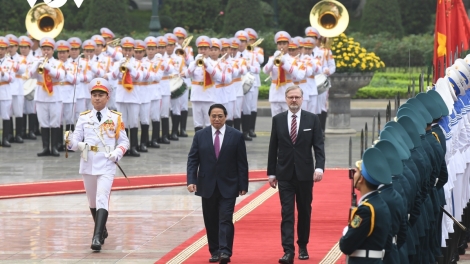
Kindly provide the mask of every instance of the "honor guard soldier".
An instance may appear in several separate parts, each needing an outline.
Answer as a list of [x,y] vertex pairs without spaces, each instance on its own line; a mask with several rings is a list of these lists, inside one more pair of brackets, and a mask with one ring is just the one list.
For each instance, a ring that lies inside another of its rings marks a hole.
[[382,152],[376,148],[370,148],[365,151],[363,155],[363,160],[356,162],[356,167],[354,177],[354,187],[360,191],[361,195],[358,207],[352,211],[349,225],[343,230],[343,236],[339,242],[340,250],[347,255],[347,262],[351,264],[358,263],[382,263],[387,237],[390,232],[391,220],[390,212],[387,205],[377,191],[379,185],[384,184],[388,184],[392,182],[390,169],[386,160]]
[[[261,85],[261,81],[259,75],[259,71],[256,75],[254,73],[255,79],[252,89],[248,92],[252,93],[251,107],[250,105],[251,111],[251,118],[249,136],[252,137],[256,137],[255,131],[255,127],[257,115],[257,104],[258,100],[259,88]],[[252,49],[252,57],[256,58],[257,61],[260,65],[264,63],[264,50],[258,45]],[[258,38],[258,34],[254,29],[250,28],[245,28],[244,30],[248,35],[248,44],[251,45],[256,42]]]
[[240,30],[235,33],[235,37],[240,40],[239,50],[239,54],[238,56],[243,62],[246,66],[248,71],[246,74],[250,74],[254,79],[251,89],[245,94],[244,93],[242,112],[242,128],[245,141],[246,140],[250,141],[253,139],[249,136],[252,125],[252,120],[251,115],[253,102],[255,94],[252,92],[253,86],[258,85],[256,76],[257,74],[259,79],[260,66],[258,60],[253,52],[250,52],[246,49],[248,41],[248,32]]
[[233,102],[233,125],[235,129],[241,131],[241,122],[242,112],[244,93],[243,91],[242,76],[247,73],[247,66],[239,56],[237,56],[239,47],[241,43],[239,39],[235,37],[231,39],[231,57],[232,67],[234,70],[232,74],[232,84],[230,89],[232,94],[229,98],[229,105],[232,100]]
[[60,93],[61,91],[54,86],[65,76],[65,72],[62,67],[63,63],[58,61],[52,56],[55,48],[55,41],[51,38],[45,37],[40,40],[41,49],[44,56],[36,61],[31,68],[33,75],[32,77],[38,80],[35,92],[35,99],[39,122],[41,127],[41,133],[43,145],[43,151],[37,154],[39,156],[60,156],[57,148],[59,141],[62,106],[62,99]]
[[233,60],[231,55],[230,46],[231,44],[230,39],[224,38],[220,39],[222,45],[221,54],[219,55],[224,56],[225,54],[225,62],[231,71],[231,78],[230,76],[231,82],[225,85],[220,91],[224,93],[219,96],[224,97],[223,101],[227,103],[223,104],[227,111],[226,124],[229,126],[233,127],[234,123],[233,119],[234,103],[235,96],[233,90],[234,85],[233,76],[238,76],[238,66],[235,70],[233,67]]
[[196,45],[198,49],[198,54],[196,57],[194,62],[191,62],[188,68],[184,73],[186,77],[190,77],[192,80],[191,97],[190,95],[193,109],[193,117],[194,127],[196,132],[211,124],[209,118],[208,114],[210,106],[216,102],[216,89],[214,85],[215,80],[221,80],[221,71],[212,66],[211,60],[208,56],[211,48],[211,40],[206,36],[201,36],[196,39]]
[[14,81],[15,77],[13,69],[14,63],[10,58],[6,56],[9,43],[8,39],[4,37],[0,37],[0,114],[3,121],[3,125],[2,144],[3,147],[11,147],[10,143],[8,140],[8,136],[10,133],[11,126],[10,122],[10,114],[12,102],[12,90],[11,83]]
[[157,51],[162,57],[164,61],[163,76],[160,82],[160,89],[162,98],[161,101],[161,107],[160,111],[161,119],[161,125],[162,135],[160,139],[159,143],[164,144],[171,144],[169,139],[170,135],[169,130],[169,117],[171,96],[170,85],[170,79],[174,70],[174,66],[171,58],[169,54],[167,54],[167,45],[173,45],[176,43],[170,44],[167,38],[163,36],[159,36],[157,39],[158,46]]
[[[23,129],[23,121],[24,99],[24,95],[22,74],[26,71],[26,63],[21,64],[22,56],[17,53],[18,50],[19,40],[16,36],[10,34],[5,37],[9,40],[9,45],[8,52],[10,57],[13,62],[13,66],[12,71],[14,72],[15,76],[14,80],[10,83],[12,90],[12,114],[10,118],[11,129],[8,142],[12,143],[23,143],[23,139],[21,136]],[[13,116],[15,117],[16,134],[13,138]]]
[[60,92],[62,103],[62,111],[60,127],[59,142],[58,147],[57,147],[59,151],[64,151],[63,137],[64,131],[63,122],[65,122],[66,127],[66,131],[71,130],[71,128],[74,124],[73,112],[74,100],[74,85],[76,77],[74,65],[68,61],[69,53],[71,46],[67,41],[63,40],[56,41],[56,46],[55,48],[57,52],[58,60],[61,66],[65,73],[57,83],[54,83],[56,89],[60,90]]
[[138,141],[138,127],[140,100],[138,92],[134,85],[140,81],[143,75],[140,69],[138,69],[136,61],[132,56],[134,51],[135,43],[134,38],[126,37],[121,40],[121,45],[124,58],[118,63],[116,63],[112,70],[112,79],[119,79],[116,95],[116,101],[118,110],[122,113],[122,119],[129,129],[130,133],[130,144],[129,155],[135,157],[140,157],[140,153],[137,151]]
[[139,95],[140,100],[139,111],[139,117],[141,128],[141,136],[140,145],[138,148],[138,152],[148,152],[147,147],[149,140],[149,126],[150,106],[150,102],[149,81],[153,81],[153,74],[149,60],[144,60],[145,52],[146,47],[144,41],[140,40],[135,40],[136,45],[134,51],[134,56],[136,63],[136,67],[142,71],[142,81],[135,83],[135,88]]
[[[189,91],[189,87],[191,87],[191,78],[182,78],[186,84],[188,88],[184,91],[183,95],[179,98],[181,106],[181,111],[180,130],[179,137],[187,137],[186,129],[188,113]],[[176,27],[173,31],[173,33],[178,39],[177,43],[180,47],[184,40],[188,37],[187,33],[185,29],[180,27]],[[188,45],[184,50],[185,65],[188,66],[194,59],[194,55],[193,50],[191,45]]]
[[291,38],[287,32],[283,31],[280,31],[275,34],[274,40],[277,45],[277,50],[273,57],[272,55],[265,66],[264,65],[263,71],[271,76],[271,84],[269,94],[269,101],[271,104],[272,117],[282,112],[287,111],[287,104],[285,104],[285,91],[288,86],[292,84],[292,78],[298,76],[298,68],[293,64],[294,60],[288,53],[287,55],[289,42]]
[[122,118],[120,113],[109,109],[106,106],[109,96],[109,84],[105,79],[97,78],[90,81],[93,109],[81,113],[77,123],[75,131],[67,131],[64,137],[69,150],[78,150],[82,151],[81,156],[79,173],[82,175],[90,209],[94,222],[95,222],[91,249],[99,251],[108,235],[105,225],[107,221],[109,208],[109,198],[114,177],[116,173],[116,162],[122,158],[124,154],[129,148],[129,143]]
[[[177,37],[172,33],[168,33],[164,35],[168,39],[168,44],[166,49],[167,53],[170,57],[173,68],[171,75],[170,73],[171,78],[181,78],[179,75],[187,69],[184,57],[179,55],[175,54],[175,45],[177,41]],[[182,106],[181,101],[179,97],[183,95],[175,95],[176,97],[172,99],[174,91],[178,94],[180,88],[181,89],[185,87],[170,87],[171,98],[170,102],[171,106],[172,129],[172,133],[168,140],[178,140],[179,129],[179,125],[181,118],[181,112]],[[176,90],[172,90],[176,88]]]
[[[22,139],[28,139],[35,140],[36,136],[34,133],[37,122],[37,117],[33,98],[29,98],[26,100],[24,100],[23,115],[23,126]],[[21,83],[22,90],[24,84],[30,79],[31,73],[29,69],[35,59],[31,52],[31,48],[33,43],[29,37],[25,36],[19,36],[19,48],[21,56],[21,64],[26,66],[25,71],[22,76],[22,85]],[[28,127],[28,133],[26,133],[26,127]],[[30,93],[35,93],[32,89]],[[36,85],[36,83],[33,84]]]
[[[165,62],[162,58],[161,54],[157,54],[157,38],[149,36],[144,40],[146,47],[146,51],[147,55],[146,60],[149,63],[153,73],[152,72],[153,79],[149,81],[148,88],[148,93],[145,100],[150,100],[150,118],[152,122],[152,138],[149,142],[148,146],[154,148],[158,148],[160,147],[158,143],[159,139],[160,131],[160,116],[161,100],[160,81],[163,75],[163,71],[166,64],[163,63]],[[146,101],[145,101],[140,102],[145,105]]]
[[[401,195],[394,189],[394,185],[390,183],[391,184],[379,185],[378,191],[380,196],[388,206],[391,218],[391,230],[387,237],[387,241],[385,247],[384,263],[386,264],[403,263],[408,263],[408,258],[401,259],[400,257],[399,250],[406,241],[408,223],[407,210],[405,206],[405,202]],[[384,155],[388,163],[392,176],[392,182],[395,175],[400,175],[403,171],[403,164],[394,145],[389,141],[385,140],[381,140],[373,147],[380,150]]]

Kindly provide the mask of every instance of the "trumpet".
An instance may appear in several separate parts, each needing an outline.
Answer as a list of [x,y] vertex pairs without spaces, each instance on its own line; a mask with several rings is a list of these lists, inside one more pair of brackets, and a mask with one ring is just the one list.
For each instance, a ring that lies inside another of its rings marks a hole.
[[113,40],[106,43],[106,45],[111,45],[109,46],[114,47],[116,46],[121,42],[121,38],[117,38]]
[[127,65],[129,61],[129,57],[127,57],[125,62],[120,65],[120,72],[124,74],[125,73],[126,73],[128,69],[127,70]]
[[256,47],[262,43],[264,39],[265,38],[260,38],[262,39],[258,39],[257,41],[250,45],[247,45],[247,50],[249,51],[253,51],[255,47]]
[[281,62],[281,58],[284,54],[283,50],[281,48],[281,53],[276,57],[274,59],[274,65],[278,67],[280,66]]
[[196,65],[200,67],[203,67],[204,65],[204,60],[203,59],[200,59],[196,60]]
[[46,55],[45,58],[43,62],[44,63],[41,63],[38,67],[38,72],[39,74],[43,74],[44,72],[44,68],[46,63],[47,63],[49,59]]
[[175,50],[175,54],[180,55],[178,56],[183,56],[185,55],[185,51],[184,51],[185,49],[190,43],[193,37],[194,36],[190,36],[186,38],[185,38],[182,44],[182,47]]

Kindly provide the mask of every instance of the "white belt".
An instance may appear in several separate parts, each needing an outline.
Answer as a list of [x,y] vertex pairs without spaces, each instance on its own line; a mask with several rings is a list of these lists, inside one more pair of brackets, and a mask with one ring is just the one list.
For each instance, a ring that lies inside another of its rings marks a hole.
[[357,250],[348,256],[351,257],[356,257],[371,258],[382,259],[384,255],[384,250],[381,251],[377,250],[364,250],[360,249],[362,250]]
[[96,146],[91,146],[86,143],[84,143],[80,142],[78,146],[79,148],[82,152],[81,157],[85,160],[83,161],[87,161],[89,151],[97,152],[101,152],[110,153],[112,148],[111,147],[111,146],[102,147]]

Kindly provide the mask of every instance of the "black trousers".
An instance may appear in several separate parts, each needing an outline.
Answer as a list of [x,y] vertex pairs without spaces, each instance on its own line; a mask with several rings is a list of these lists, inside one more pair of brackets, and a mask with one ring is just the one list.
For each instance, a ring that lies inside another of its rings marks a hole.
[[206,230],[210,254],[224,253],[230,256],[232,255],[233,242],[234,238],[234,231],[233,216],[236,199],[236,197],[232,198],[224,198],[221,194],[217,185],[214,192],[210,198],[202,198],[202,206],[204,222]]
[[280,201],[282,206],[281,213],[282,218],[281,225],[281,233],[282,245],[285,253],[295,253],[294,240],[295,207],[295,203],[297,205],[298,218],[297,231],[298,238],[297,243],[299,247],[304,248],[306,247],[309,241],[311,216],[312,206],[311,206],[313,195],[313,181],[298,181],[295,173],[290,181],[278,181]]

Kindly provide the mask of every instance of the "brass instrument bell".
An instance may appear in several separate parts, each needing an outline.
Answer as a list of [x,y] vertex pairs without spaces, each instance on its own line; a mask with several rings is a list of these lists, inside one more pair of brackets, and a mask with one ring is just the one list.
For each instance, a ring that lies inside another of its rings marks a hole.
[[317,3],[311,10],[309,18],[311,26],[317,29],[322,37],[335,37],[339,35],[345,31],[348,25],[349,21],[349,15],[347,10],[344,5],[339,2],[335,0],[324,0]]
[[26,16],[25,23],[26,28],[29,34],[35,39],[39,40],[45,37],[49,37],[54,38],[58,36],[62,30],[64,26],[64,18],[63,14],[60,9],[51,7],[44,3],[39,3],[29,10]]

